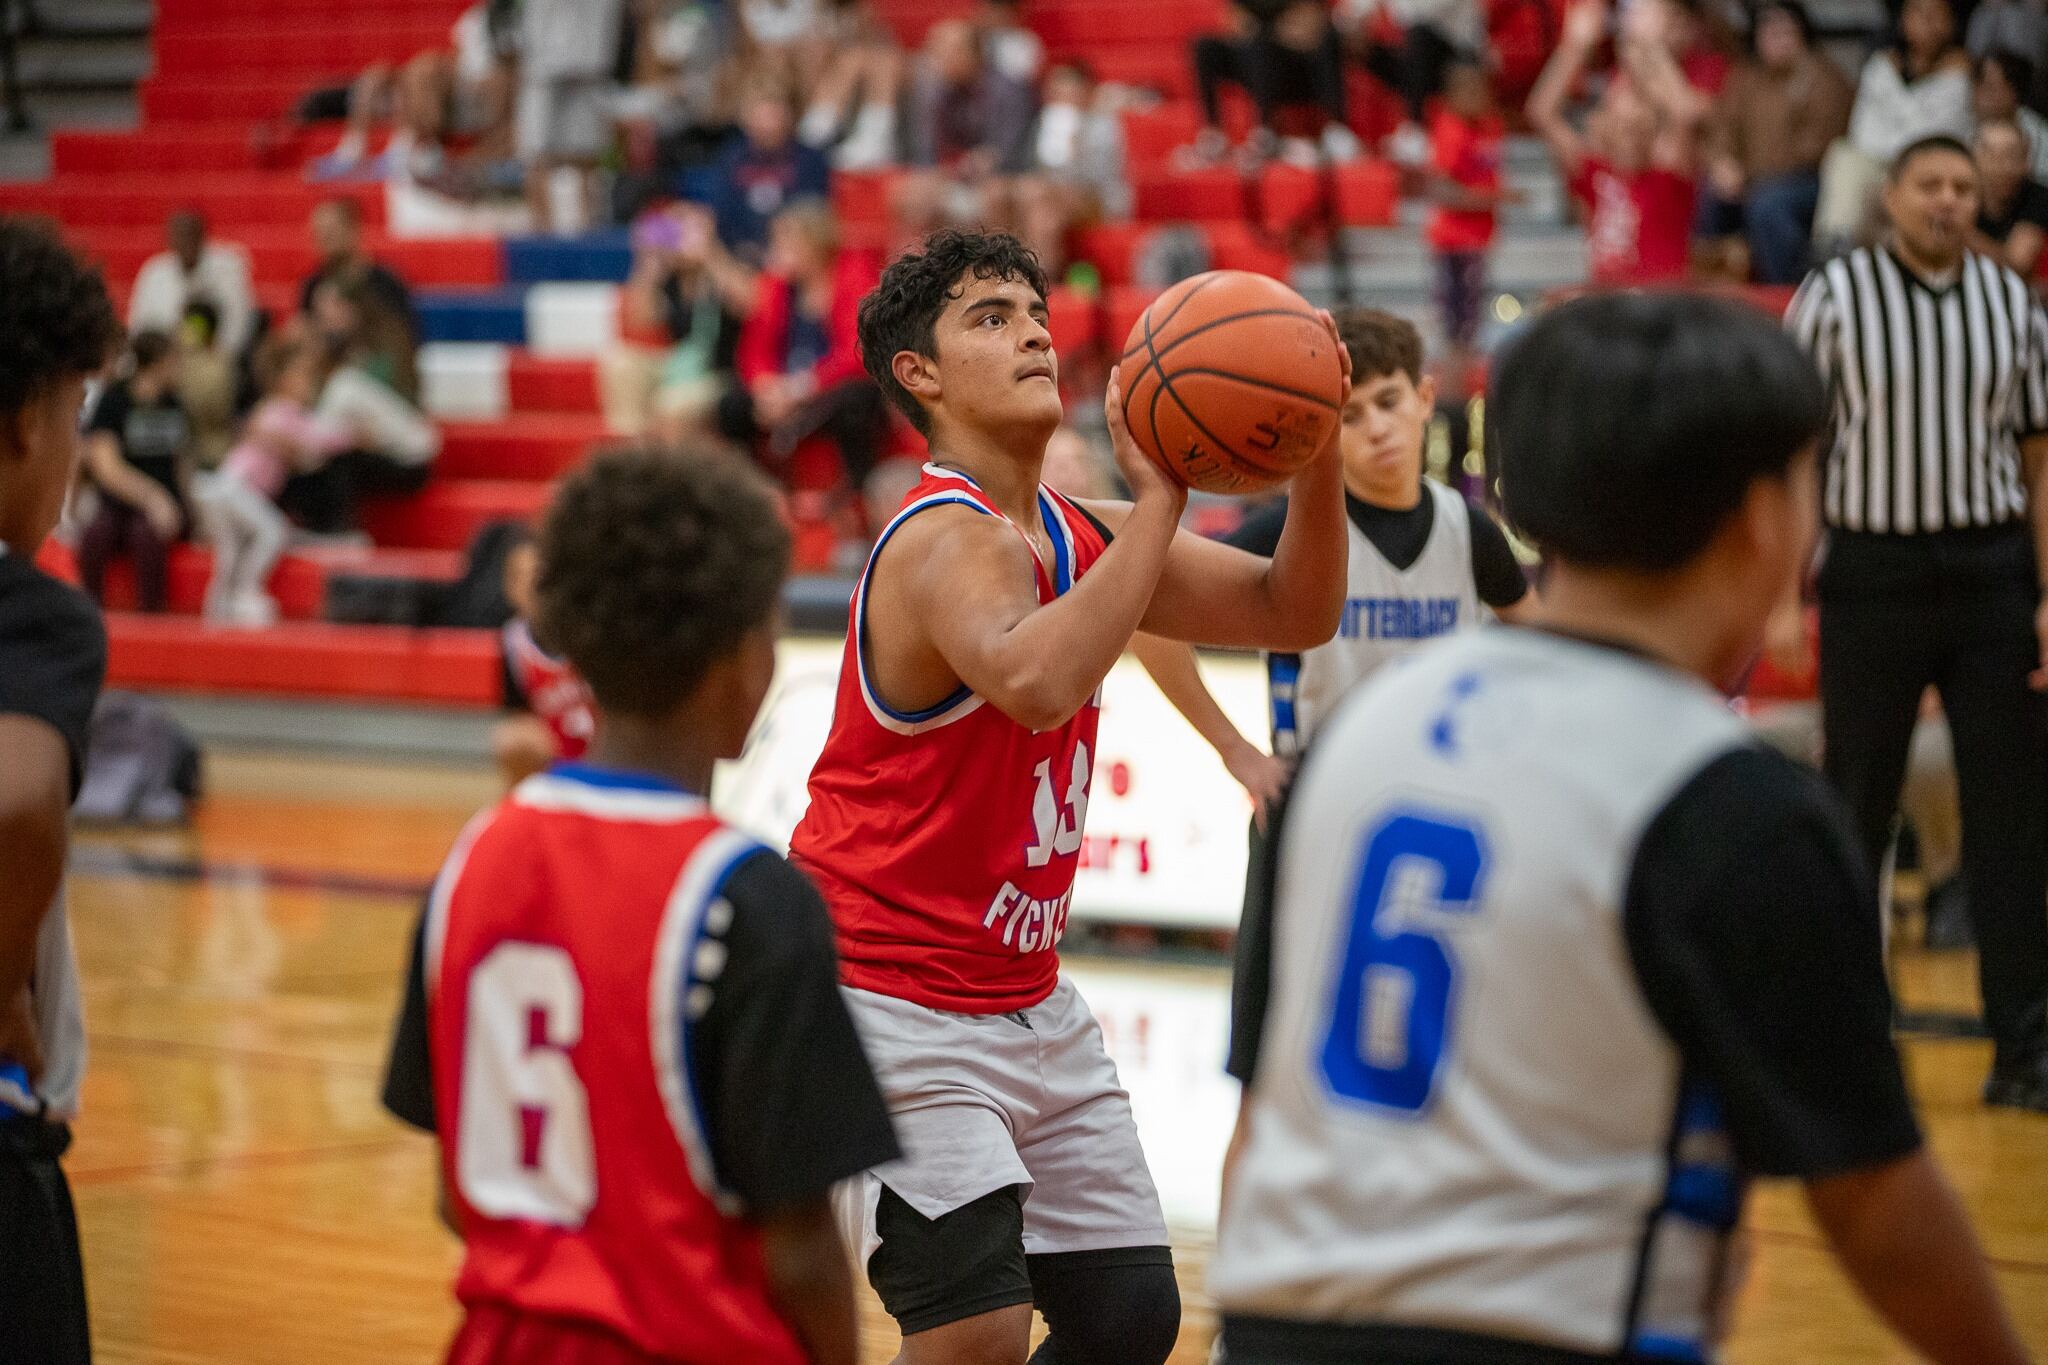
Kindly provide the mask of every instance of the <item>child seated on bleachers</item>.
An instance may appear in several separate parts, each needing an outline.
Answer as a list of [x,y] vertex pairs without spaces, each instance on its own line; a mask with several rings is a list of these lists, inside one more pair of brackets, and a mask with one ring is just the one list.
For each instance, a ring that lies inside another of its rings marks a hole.
[[241,438],[215,470],[195,475],[191,494],[214,552],[214,567],[204,606],[206,619],[222,624],[262,627],[277,620],[277,605],[264,588],[287,542],[290,527],[276,500],[290,474],[309,471],[352,444],[353,432],[317,418],[310,407],[326,377],[327,356],[317,343],[282,344],[259,356],[258,373],[266,393],[245,424]]

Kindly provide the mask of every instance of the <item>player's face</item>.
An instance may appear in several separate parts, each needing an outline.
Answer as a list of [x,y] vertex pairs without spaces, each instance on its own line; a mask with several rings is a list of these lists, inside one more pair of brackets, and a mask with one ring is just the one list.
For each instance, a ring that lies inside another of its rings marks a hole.
[[1049,434],[1062,419],[1057,360],[1052,348],[1046,303],[1030,285],[1018,280],[979,280],[969,275],[934,325],[935,363],[939,404],[948,420],[977,431],[1022,431]]
[[1946,263],[1959,259],[1978,210],[1979,184],[1977,169],[1969,156],[1947,150],[1931,150],[1914,157],[1895,181],[1888,182],[1884,191],[1885,207],[1901,243],[1914,255],[1927,262]]
[[1426,377],[1418,384],[1399,371],[1356,382],[1343,414],[1340,439],[1346,485],[1358,496],[1371,501],[1391,495],[1403,497],[1420,481],[1424,434],[1434,410],[1434,381]]
[[0,505],[0,539],[33,553],[58,521],[77,466],[79,417],[84,403],[87,379],[80,374],[51,385],[19,411],[0,455],[5,470],[4,505]]

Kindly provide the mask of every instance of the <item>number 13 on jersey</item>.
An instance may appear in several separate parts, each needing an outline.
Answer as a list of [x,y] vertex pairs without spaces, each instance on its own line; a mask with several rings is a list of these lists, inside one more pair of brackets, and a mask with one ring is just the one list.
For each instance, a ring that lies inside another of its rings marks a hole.
[[1416,811],[1397,811],[1372,824],[1363,836],[1340,971],[1317,1061],[1319,1074],[1335,1095],[1402,1113],[1417,1113],[1427,1106],[1452,1043],[1451,1022],[1458,990],[1458,971],[1451,945],[1443,935],[1447,915],[1470,914],[1479,908],[1487,858],[1480,832],[1464,820]]

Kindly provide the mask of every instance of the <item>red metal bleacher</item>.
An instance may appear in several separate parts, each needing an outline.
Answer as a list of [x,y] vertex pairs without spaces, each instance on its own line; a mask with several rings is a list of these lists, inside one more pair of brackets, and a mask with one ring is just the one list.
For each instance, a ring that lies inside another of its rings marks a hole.
[[110,613],[108,683],[121,687],[350,701],[407,702],[481,708],[496,706],[500,695],[500,648],[495,632],[292,623],[260,631],[215,627],[187,619]]

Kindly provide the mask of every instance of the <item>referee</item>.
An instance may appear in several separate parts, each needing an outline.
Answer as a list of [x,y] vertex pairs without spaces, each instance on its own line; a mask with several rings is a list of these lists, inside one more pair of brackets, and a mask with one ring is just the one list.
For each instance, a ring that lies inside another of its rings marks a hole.
[[2048,535],[2048,325],[2019,275],[1964,246],[1978,207],[1978,171],[1962,143],[1941,135],[1912,143],[1893,162],[1884,189],[1892,239],[1827,262],[1806,277],[1787,321],[1830,385],[1832,438],[1824,463],[1822,509],[1827,539],[1818,580],[1825,768],[1850,805],[1873,868],[1886,854],[1920,697],[1937,687],[1954,737],[1963,830],[1961,863],[1980,951],[1981,990],[1996,1057],[1983,1095],[1987,1104],[2048,1112],[2048,711],[2037,690],[2048,681],[2048,606],[2043,606],[2042,547]]

